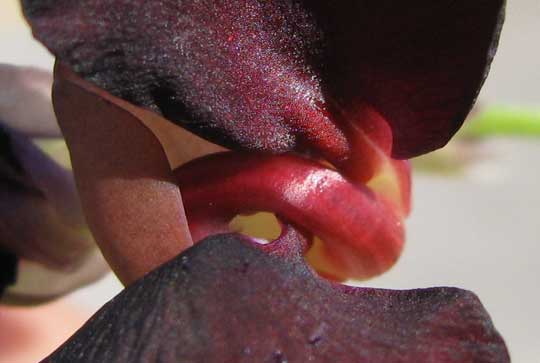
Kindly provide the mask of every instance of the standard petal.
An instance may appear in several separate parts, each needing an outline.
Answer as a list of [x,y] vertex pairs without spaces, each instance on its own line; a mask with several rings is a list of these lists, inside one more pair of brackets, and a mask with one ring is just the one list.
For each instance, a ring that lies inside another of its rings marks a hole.
[[238,236],[222,235],[207,239],[130,286],[99,311],[68,341],[44,361],[48,363],[87,362],[133,363],[158,361],[164,363],[186,361],[197,363],[240,362],[386,362],[509,363],[508,350],[476,296],[469,292],[453,288],[439,288],[399,291],[356,288],[333,285],[316,277],[297,257],[289,259],[268,255]]
[[[349,139],[353,128],[359,128],[396,157],[403,158],[414,156],[443,146],[459,127],[469,110],[485,77],[496,48],[503,17],[504,0],[452,1],[415,0],[406,2],[353,0],[336,2],[275,0],[271,1],[134,1],[112,2],[104,0],[59,1],[22,0],[23,8],[36,36],[59,58],[73,67],[78,74],[119,97],[157,112],[206,138],[228,146],[278,152],[294,149],[319,153],[334,163],[353,156]],[[371,116],[375,112],[383,118],[378,126]]]
[[0,124],[6,125],[10,128],[28,136],[35,137],[61,137],[60,131],[53,112],[51,100],[52,76],[50,72],[30,67],[21,67],[4,64],[0,64],[0,105]]
[[54,107],[72,157],[73,168],[86,217],[97,242],[112,268],[124,283],[129,283],[172,258],[192,244],[185,216],[180,192],[174,181],[170,166],[162,147],[150,130],[139,120],[138,110],[94,87],[79,78],[63,66],[57,65],[53,90]]

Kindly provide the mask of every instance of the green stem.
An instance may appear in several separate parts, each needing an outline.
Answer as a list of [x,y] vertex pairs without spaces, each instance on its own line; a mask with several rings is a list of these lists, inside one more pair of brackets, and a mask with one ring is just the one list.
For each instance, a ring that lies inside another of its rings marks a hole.
[[540,109],[529,109],[521,107],[505,106],[493,106],[482,112],[477,116],[473,116],[464,126],[460,134],[465,137],[479,137],[502,136],[515,136],[540,137]]

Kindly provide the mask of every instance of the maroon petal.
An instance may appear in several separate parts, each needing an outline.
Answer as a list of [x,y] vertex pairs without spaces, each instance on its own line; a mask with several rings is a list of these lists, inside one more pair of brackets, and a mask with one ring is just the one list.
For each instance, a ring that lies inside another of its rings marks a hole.
[[297,255],[289,260],[262,252],[245,240],[233,235],[223,235],[207,239],[130,286],[100,310],[66,343],[44,361],[48,363],[95,362],[135,363],[142,362],[191,362],[195,363],[250,362],[406,362],[468,363],[510,362],[505,345],[476,296],[470,292],[452,288],[438,288],[398,291],[343,287],[329,283],[314,276]]
[[[73,67],[77,73],[117,96],[160,113],[207,138],[226,145],[274,152],[309,149],[336,163],[351,157],[351,136],[357,128],[397,158],[406,158],[443,146],[461,124],[472,104],[484,79],[495,51],[503,17],[504,0],[452,1],[417,0],[401,2],[386,0],[373,2],[358,0],[333,2],[276,0],[272,1],[155,1],[59,0],[55,1],[23,0],[23,8],[36,36],[60,59]],[[373,120],[372,114],[377,114],[381,121]],[[366,145],[354,146],[364,150]]]
[[396,2],[391,0],[378,1],[313,2],[314,11],[326,37],[322,75],[325,94],[336,102],[330,105],[346,111],[345,118],[359,123],[363,129],[371,127],[369,118],[346,117],[366,107],[377,111],[390,126],[393,140],[392,156],[399,158],[409,158],[442,147],[459,128],[470,110],[489,70],[492,59],[495,54],[504,17],[505,0],[456,1],[452,0],[434,1],[425,0]]

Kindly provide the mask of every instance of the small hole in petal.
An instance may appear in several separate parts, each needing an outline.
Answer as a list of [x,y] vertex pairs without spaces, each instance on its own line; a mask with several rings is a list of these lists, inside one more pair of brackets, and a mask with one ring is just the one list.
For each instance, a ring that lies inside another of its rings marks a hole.
[[250,237],[255,241],[262,244],[266,244],[278,238],[281,234],[282,229],[278,220],[274,214],[270,212],[258,212],[248,215],[238,215],[232,219],[229,225],[231,231],[243,234]]

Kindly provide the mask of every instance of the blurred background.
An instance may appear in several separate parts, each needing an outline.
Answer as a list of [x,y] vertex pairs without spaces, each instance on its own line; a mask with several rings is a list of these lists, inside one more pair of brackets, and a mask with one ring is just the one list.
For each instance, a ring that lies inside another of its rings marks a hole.
[[[474,291],[481,299],[507,343],[514,362],[538,362],[540,355],[540,281],[540,264],[536,261],[540,253],[540,164],[540,135],[498,135],[493,131],[480,130],[474,139],[466,138],[466,132],[438,154],[415,161],[413,212],[407,223],[408,237],[404,253],[397,265],[387,274],[367,282],[367,286],[402,289],[436,286],[454,286]],[[498,54],[477,105],[479,114],[494,107],[518,107],[526,112],[523,117],[536,114],[537,123],[540,106],[540,50],[538,36],[540,32],[540,2],[536,0],[510,0]],[[28,345],[28,355],[3,357],[0,351],[0,363],[28,363],[46,355],[107,301],[120,291],[121,285],[110,275],[98,283],[76,292],[59,302],[33,309],[0,309],[0,345],[11,334],[5,329],[11,329],[17,316],[25,316],[28,329],[42,343]],[[16,0],[2,0],[0,7],[0,62],[52,68],[53,59],[31,36],[20,15]],[[58,329],[57,338],[45,340],[38,334],[50,334],[50,328],[65,320],[64,327]],[[40,321],[45,329],[35,328]],[[18,350],[26,345],[19,341]]]

